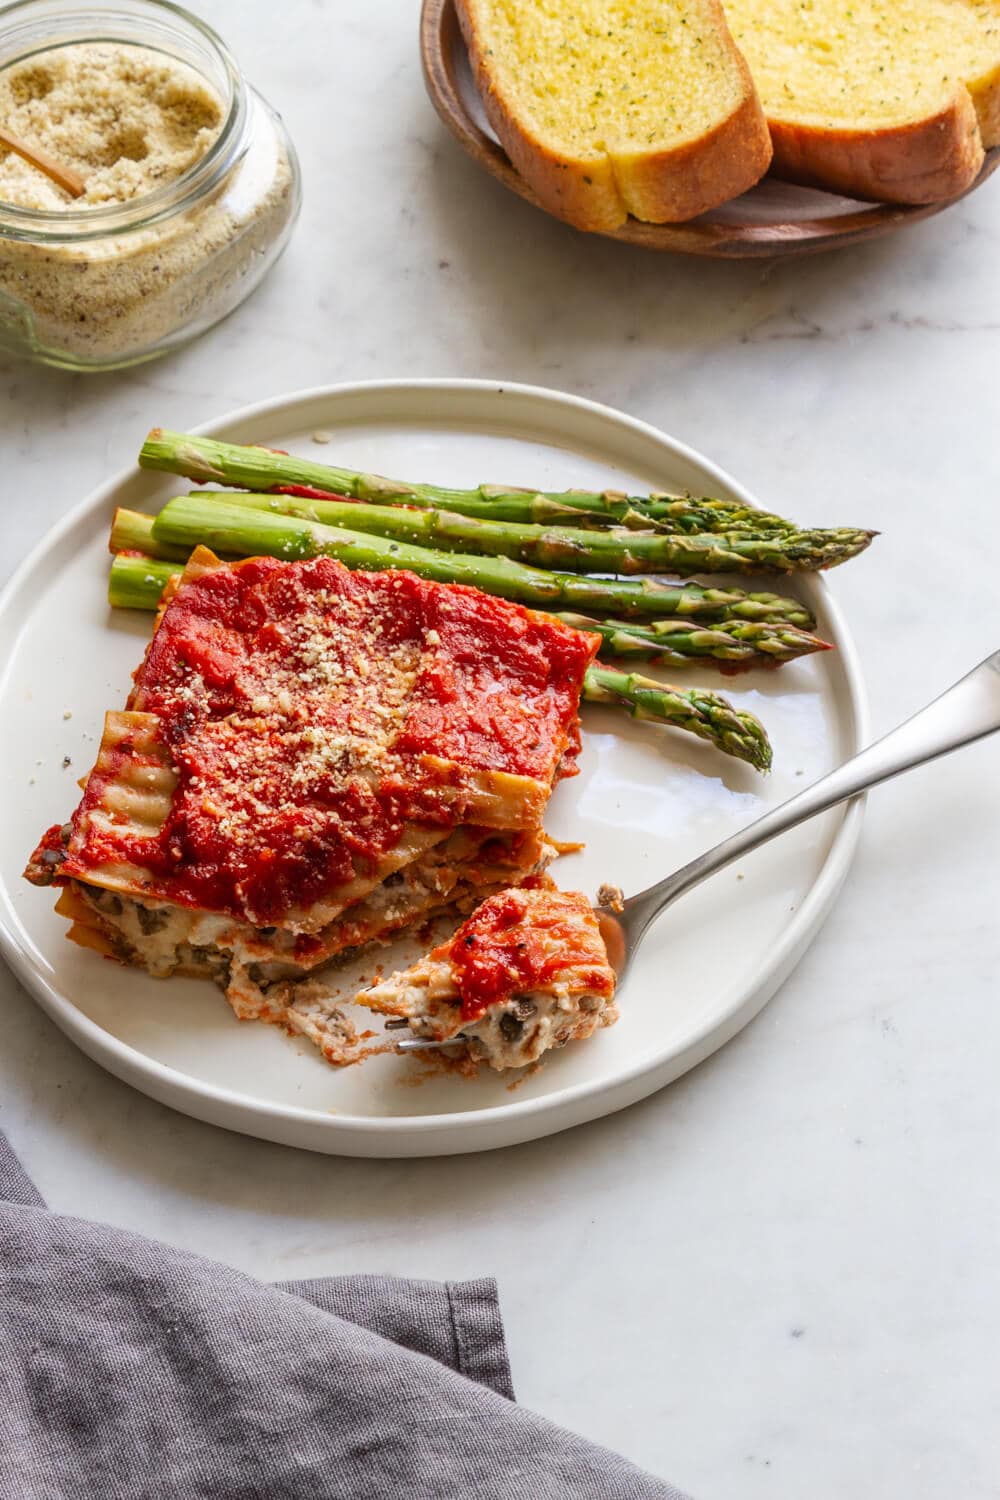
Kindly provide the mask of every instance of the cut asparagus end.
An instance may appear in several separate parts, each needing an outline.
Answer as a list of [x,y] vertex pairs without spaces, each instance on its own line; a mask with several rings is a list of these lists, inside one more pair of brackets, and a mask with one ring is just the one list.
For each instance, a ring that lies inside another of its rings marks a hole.
[[182,565],[131,553],[121,553],[113,559],[109,576],[108,603],[113,607],[156,611],[163,591],[170,579],[182,572]]
[[172,546],[165,542],[157,541],[153,533],[154,516],[120,507],[116,509],[109,538],[109,549],[115,554],[125,552],[140,552],[150,557],[184,562],[189,554],[190,548]]

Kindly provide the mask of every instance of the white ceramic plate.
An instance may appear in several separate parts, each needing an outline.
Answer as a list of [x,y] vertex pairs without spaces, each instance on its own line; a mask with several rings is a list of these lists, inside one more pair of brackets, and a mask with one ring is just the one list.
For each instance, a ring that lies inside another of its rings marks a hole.
[[[43,829],[67,816],[77,800],[76,778],[92,765],[105,709],[120,704],[149,632],[149,618],[107,609],[107,528],[115,504],[151,509],[186,486],[170,477],[130,470],[99,489],[55,529],[20,569],[0,601],[0,720],[4,725],[0,819],[0,938],[5,956],[42,1007],[89,1056],[145,1093],[192,1116],[260,1137],[330,1153],[392,1157],[467,1152],[529,1140],[617,1110],[663,1086],[727,1041],[760,1009],[804,951],[835,897],[855,849],[861,818],[859,803],[811,822],[712,880],[665,915],[649,936],[621,993],[622,1021],[590,1041],[557,1054],[513,1091],[498,1075],[469,1080],[431,1073],[414,1060],[390,1056],[336,1072],[307,1045],[265,1025],[239,1025],[221,996],[204,982],[156,980],[97,958],[67,942],[50,894],[23,883],[20,869]],[[775,746],[775,770],[766,779],[684,734],[633,722],[614,710],[585,706],[582,775],[556,788],[547,825],[557,837],[586,840],[586,851],[557,862],[559,884],[593,893],[604,879],[633,892],[712,845],[850,755],[864,739],[864,713],[858,668],[849,636],[823,582],[805,577],[794,584],[839,650],[780,670],[726,678],[698,669],[684,680],[717,687],[764,719]],[[203,429],[217,436],[277,446],[335,462],[457,486],[490,479],[545,487],[677,488],[748,499],[747,492],[706,460],[651,427],[583,399],[532,388],[473,381],[375,382],[316,391],[244,410]],[[310,441],[318,429],[333,435],[327,448]],[[167,425],[169,410],[150,414]]]

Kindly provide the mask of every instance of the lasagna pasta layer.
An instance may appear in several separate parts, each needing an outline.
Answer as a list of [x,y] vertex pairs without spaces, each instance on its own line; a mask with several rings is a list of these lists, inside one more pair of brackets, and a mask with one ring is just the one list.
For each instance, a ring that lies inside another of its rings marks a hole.
[[108,713],[98,756],[70,825],[50,829],[29,862],[28,879],[66,886],[59,905],[78,941],[156,974],[207,974],[223,985],[238,1014],[280,1020],[290,1002],[268,988],[290,984],[344,953],[447,908],[466,910],[485,894],[542,872],[554,853],[541,828],[554,780],[574,770],[579,692],[599,639],[477,590],[427,582],[407,573],[353,574],[331,558],[289,563],[269,558],[226,564],[200,548],[166,598],[125,710]]
[[100,754],[74,819],[62,875],[263,924],[314,932],[394,870],[394,853],[413,828],[428,838],[467,823],[507,830],[537,828],[565,753],[572,750],[580,687],[598,641],[556,621],[470,589],[434,584],[405,573],[354,574],[329,558],[289,564],[270,558],[225,565],[201,550],[174,592],[138,671],[126,714],[110,716]]

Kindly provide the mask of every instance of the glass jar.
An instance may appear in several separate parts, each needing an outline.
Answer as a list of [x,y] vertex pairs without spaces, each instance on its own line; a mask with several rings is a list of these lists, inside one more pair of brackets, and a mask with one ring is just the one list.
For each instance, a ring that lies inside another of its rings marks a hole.
[[76,0],[22,0],[0,8],[0,75],[31,60],[45,81],[41,55],[78,43],[121,44],[160,53],[165,64],[184,64],[219,102],[221,125],[206,151],[176,177],[125,201],[51,208],[23,207],[0,199],[0,348],[33,360],[74,370],[122,367],[152,358],[192,339],[232,311],[256,287],[286,245],[301,206],[300,172],[294,149],[279,116],[247,82],[221,39],[198,19],[166,0],[108,0],[88,10]]

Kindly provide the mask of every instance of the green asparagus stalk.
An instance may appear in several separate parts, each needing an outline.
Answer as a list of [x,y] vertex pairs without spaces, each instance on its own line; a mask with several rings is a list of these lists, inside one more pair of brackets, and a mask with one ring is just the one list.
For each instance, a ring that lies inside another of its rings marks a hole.
[[659,620],[641,623],[610,619],[601,620],[568,612],[558,612],[558,618],[578,629],[599,633],[604,643],[602,654],[652,661],[665,665],[680,666],[707,659],[733,671],[762,666],[776,666],[814,652],[831,649],[828,643],[813,634],[782,622],[747,622],[727,617],[707,624],[678,620]]
[[[581,697],[588,701],[618,704],[638,718],[652,720],[692,732],[714,743],[726,753],[746,761],[762,772],[771,768],[771,748],[764,728],[754,716],[737,710],[722,696],[701,690],[673,688],[634,674],[624,674],[591,666],[585,676]],[[122,553],[113,558],[108,589],[109,603],[115,607],[155,610],[166,583],[183,570],[178,562],[146,558],[134,553]]]
[[444,552],[249,507],[205,493],[172,499],[155,519],[152,530],[156,542],[178,547],[209,546],[218,552],[244,556],[264,554],[290,559],[330,555],[356,570],[406,569],[440,582],[464,584],[541,609],[568,609],[588,613],[654,618],[726,613],[739,619],[776,619],[808,629],[815,623],[801,603],[770,594],[742,594],[736,591],[667,584],[657,579],[594,578],[568,573],[544,571],[507,558]]
[[727,753],[749,763],[761,772],[769,771],[772,761],[772,750],[764,728],[753,715],[738,710],[723,696],[698,689],[680,689],[634,673],[626,674],[595,666],[587,670],[582,696],[588,701],[613,703],[626,708],[633,717],[669,723],[710,741]]
[[[239,505],[442,550],[492,557],[503,556],[536,567],[583,573],[668,573],[685,576],[697,573],[816,570],[836,566],[868,546],[873,533],[852,530],[791,532],[759,537],[744,532],[692,536],[633,531],[622,527],[603,531],[486,520],[443,510],[377,506],[344,500],[237,492],[223,498]],[[220,492],[206,491],[200,497],[208,500]]]
[[[817,651],[830,649],[828,643],[811,633],[781,621],[761,622],[725,617],[710,622],[664,619],[640,623],[622,620],[604,620],[568,612],[557,612],[559,618],[572,627],[601,634],[608,655],[626,656],[678,666],[702,659],[711,659],[738,669],[754,666],[777,665]],[[153,534],[154,517],[118,508],[112,527],[109,545],[114,554],[137,552],[153,557],[184,561],[191,549],[158,543]]]
[[173,546],[156,540],[153,534],[153,516],[132,511],[120,507],[115,510],[109,541],[109,550],[115,554],[133,552],[144,554],[148,558],[164,559],[184,562],[190,554],[190,548]]
[[[707,626],[682,620],[657,620],[646,623],[599,619],[561,611],[557,617],[575,628],[601,634],[608,655],[627,656],[677,667],[708,659],[738,668],[774,665],[829,647],[825,640],[785,623],[749,622],[727,618]],[[190,549],[158,545],[152,535],[153,517],[119,509],[112,528],[110,547],[117,556],[112,572],[112,589],[142,590],[154,547],[161,546],[160,556],[183,560]],[[174,570],[153,570],[150,576],[162,585]],[[146,551],[147,556],[129,556]]]
[[113,558],[108,587],[108,602],[112,607],[148,610],[156,610],[163,591],[170,579],[184,571],[181,563],[154,559],[135,552],[120,552]]
[[629,497],[630,510],[613,523],[640,529],[650,527],[660,531],[684,533],[699,533],[743,531],[758,535],[776,532],[790,532],[798,529],[795,523],[779,515],[737,502],[724,500],[716,497],[656,494],[648,497]]
[[779,516],[725,499],[655,494],[638,498],[618,491],[571,490],[552,492],[485,484],[466,491],[397,480],[370,473],[334,467],[253,446],[242,446],[153,428],[140,451],[140,466],[181,475],[200,482],[212,482],[254,491],[272,491],[284,485],[346,496],[374,505],[405,505],[453,512],[487,520],[585,526],[614,526],[694,533],[746,530],[759,534],[774,531],[795,531],[794,524]]

